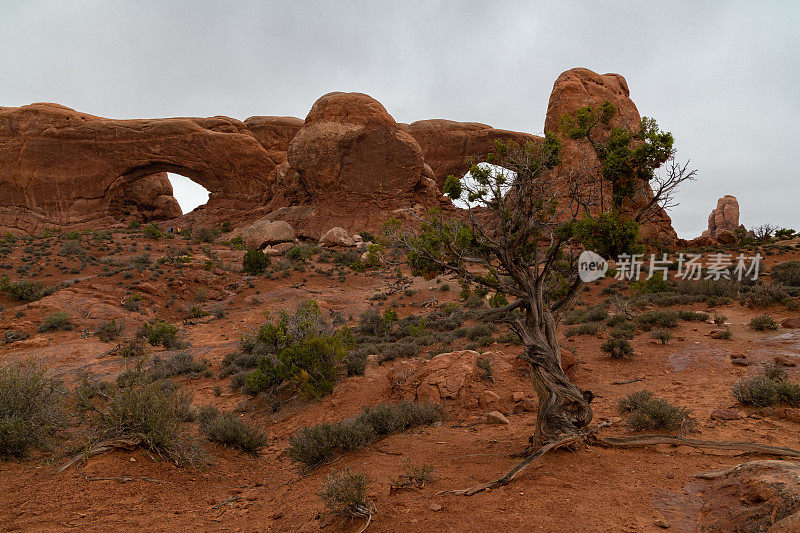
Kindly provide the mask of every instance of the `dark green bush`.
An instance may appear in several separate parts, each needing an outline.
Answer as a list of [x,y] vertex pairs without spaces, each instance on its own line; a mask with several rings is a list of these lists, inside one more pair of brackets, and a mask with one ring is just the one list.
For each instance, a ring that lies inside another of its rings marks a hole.
[[673,336],[671,331],[666,329],[656,329],[651,331],[651,338],[661,341],[662,346],[669,343]]
[[337,454],[362,448],[379,436],[400,432],[416,426],[431,424],[442,419],[443,413],[440,407],[434,404],[403,403],[378,405],[374,408],[365,407],[361,413],[353,418],[338,422],[320,424],[313,426],[300,428],[290,439],[287,453],[292,460],[304,464],[308,467],[314,467],[332,458]]
[[779,325],[771,316],[767,315],[760,315],[752,319],[749,324],[750,329],[757,331],[773,330],[777,330]]
[[167,349],[181,349],[186,347],[186,343],[179,339],[177,335],[178,331],[178,327],[168,322],[156,319],[154,319],[144,324],[143,324],[138,333],[138,337],[146,337],[151,346],[162,346]]
[[45,448],[52,436],[65,425],[67,420],[64,408],[64,402],[66,391],[60,381],[47,375],[43,367],[34,361],[8,363],[0,368],[0,456],[23,457],[30,449]]
[[55,312],[45,317],[37,330],[41,333],[53,331],[71,331],[73,328],[69,314],[59,311],[60,312]]
[[243,339],[243,347],[260,356],[257,368],[248,374],[245,380],[245,390],[253,395],[263,391],[272,391],[281,385],[290,384],[290,388],[309,397],[317,397],[331,393],[339,375],[339,365],[346,361],[348,352],[356,346],[351,333],[346,327],[335,333],[323,318],[316,301],[310,300],[301,305],[293,315],[282,312],[277,322],[269,322],[261,326],[254,337]]
[[631,393],[619,400],[619,407],[621,412],[627,414],[627,423],[630,428],[636,431],[651,429],[659,429],[671,431],[688,431],[694,429],[697,423],[689,409],[672,405],[665,399],[653,396],[653,392],[646,390]]
[[270,266],[271,262],[269,257],[260,250],[254,250],[247,250],[243,258],[243,271],[248,274],[253,275],[260,275]]
[[27,280],[22,280],[11,282],[8,277],[4,275],[0,279],[0,289],[10,297],[15,300],[29,302],[36,301],[54,292],[54,288],[44,288],[42,284],[38,282]]
[[152,239],[157,240],[165,236],[156,222],[151,222],[142,228],[142,232],[143,236]]

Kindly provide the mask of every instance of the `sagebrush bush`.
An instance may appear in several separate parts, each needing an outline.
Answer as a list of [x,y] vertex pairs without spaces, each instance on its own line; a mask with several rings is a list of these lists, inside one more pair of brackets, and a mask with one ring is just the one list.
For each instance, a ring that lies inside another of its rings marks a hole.
[[366,474],[353,472],[348,468],[341,472],[332,472],[326,476],[319,494],[328,509],[336,514],[353,517],[368,517],[373,511],[373,505],[367,498],[367,491],[371,481]]
[[205,460],[201,445],[183,428],[182,423],[192,419],[191,397],[171,381],[137,379],[135,374],[126,380],[118,380],[125,384],[102,384],[102,395],[91,389],[82,391],[83,400],[87,413],[91,414],[89,420],[97,441],[120,438],[140,441],[141,446],[180,465],[198,466]]
[[709,316],[707,313],[687,310],[679,310],[678,315],[681,320],[688,321],[696,321],[705,322],[709,320]]
[[627,395],[619,400],[619,408],[621,412],[627,415],[627,423],[630,428],[637,431],[648,429],[659,429],[671,431],[679,430],[688,431],[696,427],[697,421],[691,416],[691,412],[688,408],[671,405],[667,400],[654,396],[650,390],[642,390]]
[[767,315],[762,315],[752,318],[749,324],[749,328],[756,331],[777,330],[779,325],[771,316]]
[[435,480],[435,468],[427,464],[414,465],[407,462],[404,465],[404,472],[396,478],[390,478],[390,492],[410,488],[423,488],[426,484]]
[[650,311],[642,313],[637,317],[637,322],[640,328],[645,331],[648,331],[654,327],[665,328],[674,328],[678,326],[679,315],[675,312],[670,310],[662,310],[660,311]]
[[403,403],[399,404],[384,404],[371,408],[367,407],[356,417],[337,422],[301,427],[290,439],[287,453],[292,460],[304,464],[308,467],[314,467],[332,458],[337,454],[362,448],[379,436],[391,434],[421,425],[431,424],[442,419],[444,413],[439,406],[434,404]]
[[653,339],[661,341],[661,345],[669,344],[670,340],[672,339],[673,335],[671,331],[666,329],[656,329],[652,330],[650,335]]
[[199,431],[211,441],[220,443],[227,446],[236,448],[252,454],[257,455],[260,449],[268,444],[268,436],[258,428],[252,427],[234,413],[219,413],[214,407],[206,406],[199,411]]
[[596,322],[589,322],[576,325],[569,328],[565,331],[565,336],[570,337],[580,335],[595,335],[599,332],[602,327],[600,323]]
[[110,342],[118,338],[124,329],[124,324],[120,323],[118,324],[115,319],[110,319],[112,320],[102,322],[98,327],[96,334],[101,342]]
[[165,358],[158,356],[153,357],[148,370],[150,378],[154,380],[165,379],[177,376],[193,376],[202,375],[206,373],[210,366],[209,362],[205,359],[199,360],[195,360],[193,355],[187,352],[179,352],[171,354]]
[[64,401],[67,393],[60,380],[48,376],[44,368],[33,360],[6,364],[0,368],[0,456],[23,457],[29,450],[45,448],[51,439],[67,422]]
[[611,357],[616,359],[629,358],[633,357],[633,349],[629,342],[626,338],[612,337],[606,340],[601,346],[601,350],[610,354]]
[[64,331],[71,331],[73,328],[70,315],[65,312],[58,311],[60,312],[55,312],[45,317],[42,321],[38,329],[39,332]]
[[775,364],[765,366],[760,374],[748,379],[739,380],[733,387],[733,396],[742,404],[763,407],[781,403],[785,403],[792,406],[800,406],[800,385],[789,382],[787,372]]
[[800,287],[800,261],[796,260],[792,260],[778,264],[772,267],[770,273],[773,279],[781,284],[793,287]]

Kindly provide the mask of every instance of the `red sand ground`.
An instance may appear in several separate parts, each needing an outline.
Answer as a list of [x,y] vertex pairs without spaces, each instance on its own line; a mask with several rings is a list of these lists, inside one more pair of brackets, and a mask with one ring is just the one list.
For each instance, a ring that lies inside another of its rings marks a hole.
[[[552,453],[523,473],[510,485],[469,497],[436,494],[440,491],[465,487],[500,476],[518,460],[510,456],[522,450],[533,430],[535,412],[510,413],[508,426],[489,426],[480,422],[486,411],[469,401],[448,403],[449,419],[439,425],[390,436],[305,474],[283,454],[289,436],[300,426],[353,416],[365,405],[399,400],[386,375],[403,360],[380,365],[370,361],[365,375],[344,379],[329,398],[287,406],[276,413],[240,392],[232,393],[217,375],[223,355],[234,350],[240,335],[263,321],[264,310],[291,309],[301,297],[315,298],[326,313],[331,309],[356,318],[369,305],[382,306],[369,297],[393,283],[392,271],[348,274],[345,283],[315,274],[311,266],[284,279],[253,278],[250,288],[242,274],[222,269],[203,270],[202,245],[194,244],[194,261],[180,271],[165,266],[162,279],[149,282],[150,270],[126,280],[122,274],[101,278],[99,266],[88,266],[77,274],[60,272],[52,263],[31,277],[50,284],[70,278],[82,281],[28,307],[0,295],[0,331],[11,328],[30,332],[31,339],[0,347],[0,363],[36,356],[71,384],[79,368],[87,367],[100,376],[113,377],[126,363],[115,356],[102,356],[113,346],[81,333],[110,313],[120,313],[131,332],[157,308],[157,316],[179,323],[199,288],[207,291],[207,306],[225,305],[228,317],[199,319],[183,326],[195,355],[213,362],[214,377],[179,381],[193,391],[196,405],[210,403],[223,409],[245,408],[245,417],[268,432],[271,442],[259,458],[209,444],[215,462],[203,471],[177,467],[142,451],[109,453],[89,460],[87,465],[57,474],[58,450],[21,461],[0,462],[0,528],[4,530],[72,530],[115,531],[145,529],[253,531],[358,531],[364,522],[329,517],[317,493],[327,473],[347,467],[368,473],[374,482],[368,494],[378,509],[368,531],[484,531],[488,530],[563,531],[661,531],[655,522],[664,519],[674,531],[694,531],[697,502],[691,502],[692,474],[737,464],[747,459],[727,453],[666,446],[634,450],[592,448]],[[644,388],[692,410],[700,423],[694,438],[722,440],[744,440],[800,448],[797,423],[738,405],[731,395],[732,385],[781,351],[790,361],[800,361],[800,330],[757,333],[746,328],[751,317],[763,313],[734,303],[714,310],[728,316],[734,337],[728,341],[709,338],[713,324],[681,322],[670,345],[661,346],[642,333],[632,342],[636,356],[631,360],[614,361],[598,349],[604,338],[580,335],[563,342],[581,360],[574,374],[579,387],[594,391],[595,420],[612,419],[608,434],[628,434],[615,406],[622,395]],[[402,474],[404,462],[435,465],[437,480],[421,489],[389,493],[389,479]],[[394,295],[400,315],[430,311],[410,305],[436,296],[440,302],[458,299],[457,283],[450,279],[451,292],[430,291],[437,284],[416,278],[414,297]],[[514,391],[535,396],[524,374],[509,363],[494,382],[474,385],[497,393],[508,406]],[[74,332],[35,333],[41,318],[53,310],[46,303],[70,309],[78,325]],[[116,234],[125,249],[112,257],[133,257],[150,242],[153,261],[169,246],[187,246],[182,240],[153,241]],[[129,284],[139,279],[145,315],[118,307]],[[749,416],[728,423],[709,420],[711,411],[729,407]],[[521,347],[496,344],[484,349],[512,363]],[[22,244],[0,262],[15,268],[21,264]],[[584,301],[599,303],[606,281],[592,286]],[[240,258],[224,246],[212,245],[222,259],[236,265]],[[731,354],[749,354],[750,367],[731,365]],[[799,314],[775,307],[766,311],[778,320]],[[770,263],[797,258],[797,252],[768,257]],[[83,246],[99,258],[107,253],[96,251],[85,236]],[[170,291],[177,293],[177,303],[164,310]],[[166,277],[173,275],[180,284],[167,288]],[[798,381],[798,367],[788,367],[791,379]],[[224,388],[220,398],[211,392],[217,384]],[[675,308],[705,310],[704,304]],[[45,259],[37,258],[33,273]],[[21,276],[7,269],[13,280]]]

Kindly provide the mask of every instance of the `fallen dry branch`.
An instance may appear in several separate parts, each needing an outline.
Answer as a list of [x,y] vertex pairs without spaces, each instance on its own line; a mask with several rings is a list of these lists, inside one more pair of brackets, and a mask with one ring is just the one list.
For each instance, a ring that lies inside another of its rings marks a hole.
[[117,449],[133,450],[140,446],[142,440],[138,439],[132,439],[118,438],[99,442],[95,444],[87,450],[81,452],[75,455],[57,469],[56,473],[62,472],[74,464],[80,461],[84,461],[91,457],[98,455]]
[[766,445],[745,441],[708,441],[665,435],[640,435],[632,436],[600,437],[592,434],[589,438],[589,442],[602,446],[628,448],[662,444],[683,445],[699,448],[705,448],[736,451],[746,453],[751,453],[784,457],[800,457],[800,451],[788,448]]
[[165,483],[161,480],[152,478],[144,477],[129,477],[125,476],[117,477],[89,477],[85,474],[81,472],[78,473],[88,481],[116,481],[124,483],[131,481],[141,481],[157,483],[161,484]]
[[512,481],[517,475],[550,451],[562,448],[572,447],[581,442],[606,447],[633,448],[662,444],[683,445],[699,448],[726,450],[782,457],[800,457],[800,451],[788,448],[766,445],[744,441],[709,441],[666,435],[644,435],[601,437],[596,434],[601,428],[606,427],[609,423],[602,423],[596,427],[579,434],[571,435],[545,445],[528,456],[498,479],[473,486],[466,489],[443,491],[436,494],[453,494],[470,496],[486,490],[505,485]]

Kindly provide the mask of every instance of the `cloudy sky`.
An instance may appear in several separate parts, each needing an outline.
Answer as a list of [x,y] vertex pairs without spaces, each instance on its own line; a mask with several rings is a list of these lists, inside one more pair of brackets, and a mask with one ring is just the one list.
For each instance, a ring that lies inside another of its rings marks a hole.
[[[559,0],[551,2],[458,1],[444,2],[252,1],[68,1],[0,0],[0,106],[17,106],[40,101],[56,102],[96,115],[118,118],[226,115],[241,119],[254,115],[305,116],[316,98],[330,91],[360,91],[376,97],[399,122],[436,118],[483,122],[499,128],[541,133],[548,99],[554,80],[563,71],[577,66],[624,75],[641,114],[654,117],[676,136],[679,158],[690,159],[700,179],[684,188],[671,215],[681,237],[699,235],[717,198],[727,193],[739,197],[743,224],[750,226],[768,222],[800,229],[800,179],[795,160],[799,153],[796,127],[800,122],[800,2],[661,2],[600,2]],[[176,191],[183,201],[191,194]]]

